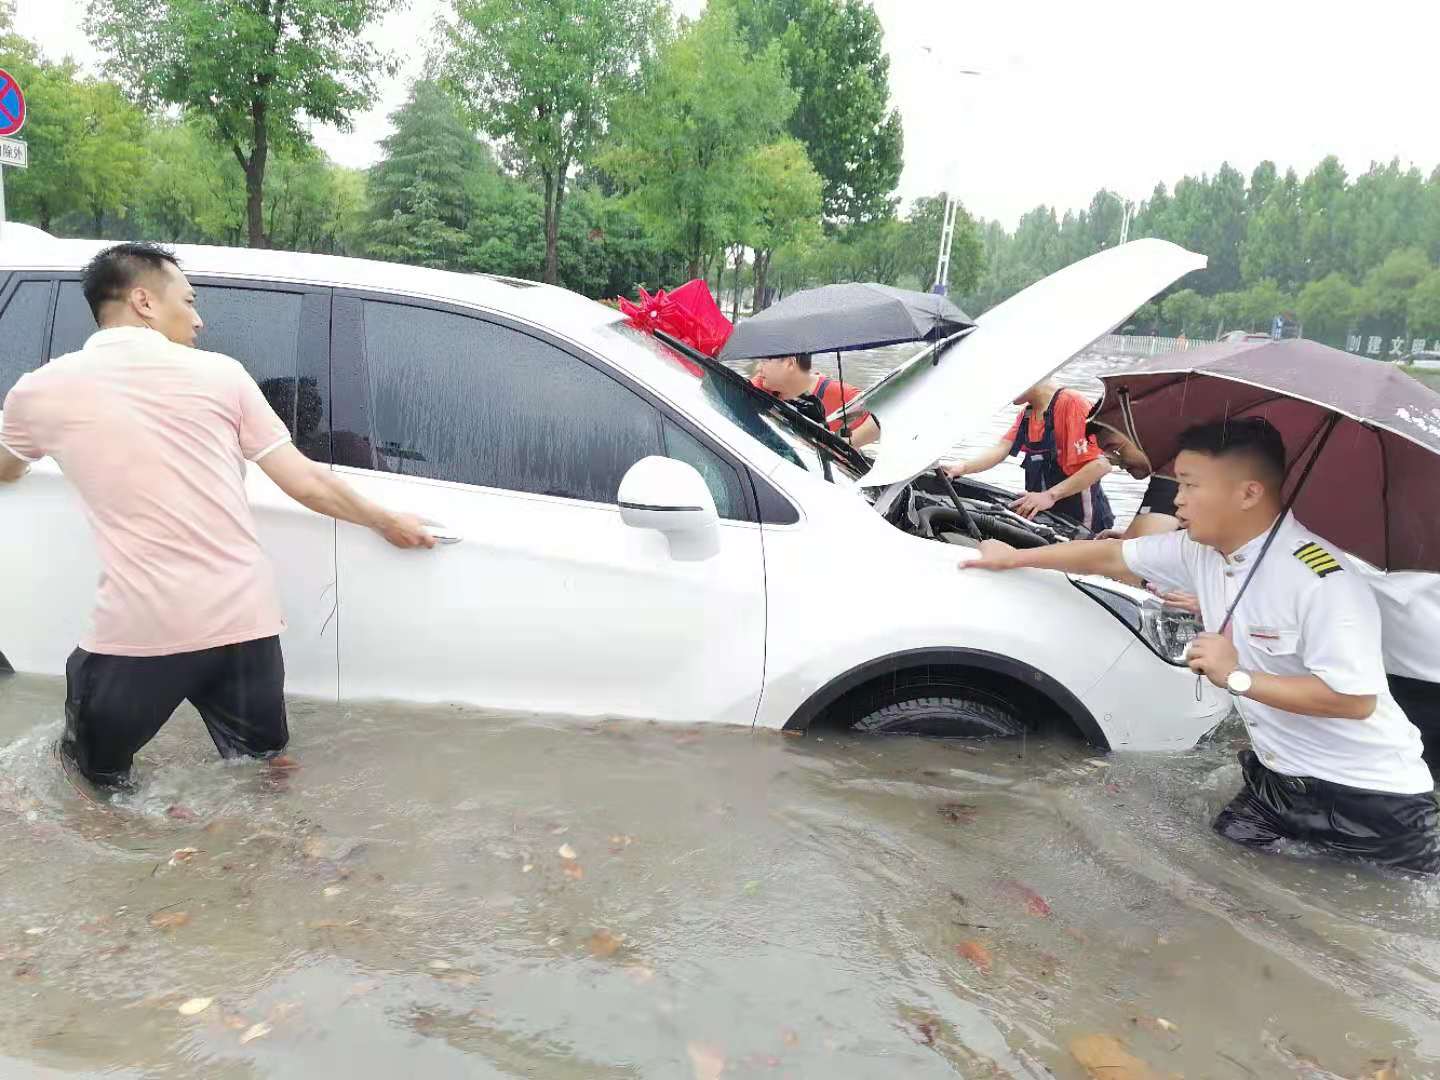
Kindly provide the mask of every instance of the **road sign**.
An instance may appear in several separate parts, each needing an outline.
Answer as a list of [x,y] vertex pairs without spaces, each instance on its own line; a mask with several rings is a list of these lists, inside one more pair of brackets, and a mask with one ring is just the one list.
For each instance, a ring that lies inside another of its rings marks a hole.
[[0,166],[23,168],[28,168],[28,145],[23,141],[5,138],[0,138]]
[[12,75],[0,68],[0,137],[14,136],[23,128],[26,118],[26,107],[23,93]]

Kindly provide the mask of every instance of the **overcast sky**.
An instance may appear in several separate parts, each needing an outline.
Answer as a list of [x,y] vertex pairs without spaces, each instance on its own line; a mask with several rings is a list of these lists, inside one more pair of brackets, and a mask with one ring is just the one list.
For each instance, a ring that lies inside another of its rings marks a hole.
[[[1064,209],[1083,206],[1100,186],[1139,200],[1157,181],[1215,169],[1224,159],[1247,172],[1264,157],[1303,173],[1327,153],[1337,153],[1352,173],[1395,156],[1428,172],[1439,164],[1440,6],[1431,0],[1369,0],[1361,5],[1316,0],[1091,0],[1007,0],[874,0],[892,59],[892,92],[906,124],[906,168],[899,191],[908,199],[954,185],[972,213],[1009,224],[1041,202]],[[386,43],[413,42],[411,70],[384,86],[378,108],[358,117],[352,134],[316,129],[317,140],[333,159],[350,166],[370,165],[388,128],[386,115],[399,105],[442,0],[412,0],[408,11],[390,17],[381,36]],[[85,0],[18,0],[18,27],[55,55],[69,52],[90,63],[95,58],[80,29]],[[705,0],[673,0],[677,10],[695,14]]]

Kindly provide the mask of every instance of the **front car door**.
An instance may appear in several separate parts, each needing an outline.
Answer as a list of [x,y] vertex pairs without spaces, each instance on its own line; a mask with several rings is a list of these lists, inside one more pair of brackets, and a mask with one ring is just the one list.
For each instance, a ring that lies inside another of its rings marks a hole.
[[[0,495],[6,527],[0,531],[0,565],[5,566],[6,594],[17,601],[0,630],[0,648],[17,670],[57,675],[86,625],[100,568],[81,503],[49,459],[36,465],[29,476]],[[232,356],[249,370],[305,451],[321,461],[329,461],[329,290],[296,285],[195,277],[197,305],[205,325],[198,347]],[[334,523],[293,503],[254,465],[248,467],[247,486],[260,538],[274,566],[288,625],[282,637],[287,669],[287,686],[292,692],[332,698],[336,697],[338,652],[334,627]],[[96,328],[76,275],[21,276],[0,299],[0,337],[14,310],[28,320],[37,304],[44,316],[36,364],[80,348]],[[0,388],[2,396],[19,372]],[[7,363],[0,360],[0,382]]]
[[[460,539],[431,551],[397,551],[366,530],[342,526],[337,535],[340,598],[341,692],[346,699],[383,697],[428,701],[464,701],[505,710],[692,721],[753,722],[763,676],[765,601],[761,539],[747,476],[700,433],[600,361],[529,329],[455,308],[337,292],[334,318],[337,468],[376,503],[419,514]],[[723,519],[721,553],[703,562],[676,562],[661,534],[624,525],[615,501],[620,479],[636,460],[658,454],[687,460],[705,475]]]

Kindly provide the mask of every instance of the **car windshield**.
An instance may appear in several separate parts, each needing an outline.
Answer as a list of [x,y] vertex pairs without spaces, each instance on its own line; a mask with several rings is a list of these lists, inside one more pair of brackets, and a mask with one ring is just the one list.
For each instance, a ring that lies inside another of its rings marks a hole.
[[672,370],[682,371],[693,379],[698,392],[684,403],[692,410],[710,409],[789,462],[809,471],[824,475],[827,461],[834,479],[858,480],[860,472],[790,409],[762,392],[754,389],[743,376],[731,369],[720,371],[709,369],[690,359],[659,339],[618,321],[605,327],[604,332],[620,339],[628,346],[640,346]]

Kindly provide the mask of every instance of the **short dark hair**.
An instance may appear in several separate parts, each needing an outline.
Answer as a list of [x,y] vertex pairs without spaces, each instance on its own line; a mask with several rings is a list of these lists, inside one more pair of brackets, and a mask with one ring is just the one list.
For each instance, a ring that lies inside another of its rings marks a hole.
[[812,365],[812,359],[811,354],[805,353],[798,353],[793,356],[797,366],[803,371],[810,372]]
[[1190,426],[1180,434],[1178,451],[1189,451],[1217,458],[1242,456],[1251,460],[1261,471],[1260,479],[1278,496],[1286,471],[1286,452],[1282,435],[1269,421],[1261,417],[1246,417]]
[[179,268],[179,261],[172,251],[160,245],[146,242],[127,242],[114,245],[101,251],[85,267],[82,280],[83,294],[98,324],[101,308],[107,302],[122,299],[144,274],[155,271],[162,271],[166,263]]

